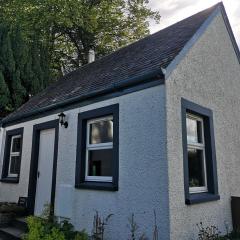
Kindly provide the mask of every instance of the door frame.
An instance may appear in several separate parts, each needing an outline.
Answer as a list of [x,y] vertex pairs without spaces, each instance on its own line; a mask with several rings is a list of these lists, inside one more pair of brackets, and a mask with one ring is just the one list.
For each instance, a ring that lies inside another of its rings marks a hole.
[[30,172],[29,176],[28,197],[28,204],[27,208],[28,210],[28,214],[33,215],[34,215],[35,201],[36,196],[37,178],[38,166],[39,150],[40,136],[40,132],[43,130],[51,129],[55,129],[54,153],[53,166],[52,180],[51,195],[51,214],[54,214],[55,191],[56,187],[56,183],[57,161],[58,147],[59,125],[59,120],[53,120],[51,121],[50,121],[34,125],[33,127],[32,142],[32,150],[31,155]]

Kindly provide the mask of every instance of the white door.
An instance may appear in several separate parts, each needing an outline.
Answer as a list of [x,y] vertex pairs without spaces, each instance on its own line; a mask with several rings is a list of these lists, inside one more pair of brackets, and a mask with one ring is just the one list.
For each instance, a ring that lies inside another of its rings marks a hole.
[[52,180],[53,167],[54,153],[55,130],[56,129],[47,129],[49,130],[44,130],[40,131],[39,147],[38,168],[38,176],[37,180],[36,189],[35,204],[34,215],[38,216],[42,215],[44,209],[47,204],[48,206],[51,202]]

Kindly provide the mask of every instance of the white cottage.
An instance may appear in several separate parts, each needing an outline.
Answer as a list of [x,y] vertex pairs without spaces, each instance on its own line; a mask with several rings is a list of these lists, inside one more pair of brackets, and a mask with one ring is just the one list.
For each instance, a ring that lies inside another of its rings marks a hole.
[[0,135],[1,164],[0,201],[18,202],[19,197],[27,197],[29,214],[40,215],[45,203],[53,204],[55,216],[69,219],[77,229],[86,229],[91,232],[93,216],[97,209],[102,216],[113,214],[106,231],[106,239],[115,240],[128,238],[127,220],[133,212],[142,232],[150,237],[154,223],[153,209],[156,213],[160,239],[195,239],[198,231],[196,226],[200,221],[207,225],[217,225],[220,231],[225,232],[226,221],[232,228],[231,196],[240,196],[240,125],[239,121],[240,117],[240,54],[222,3],[216,5],[81,68],[65,76],[56,83],[46,89],[3,120]]

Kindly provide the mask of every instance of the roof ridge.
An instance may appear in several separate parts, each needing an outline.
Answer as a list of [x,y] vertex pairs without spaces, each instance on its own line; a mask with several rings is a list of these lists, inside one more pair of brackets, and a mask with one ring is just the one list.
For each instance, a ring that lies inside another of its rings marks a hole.
[[193,17],[202,13],[208,11],[212,8],[213,10],[211,11],[213,11],[220,5],[224,6],[222,2],[217,2],[219,3],[215,4],[208,8],[194,14],[190,16],[172,24],[152,34],[150,34],[138,40],[120,48],[111,53],[108,54],[100,58],[95,60],[95,61],[82,66],[81,66],[73,71],[68,73],[59,79],[61,82],[61,80],[65,80],[65,77],[70,76],[75,73],[88,67],[100,62],[109,57],[113,55],[118,53],[118,52],[123,50],[136,44],[139,44],[139,42],[144,41],[158,34],[163,31],[175,26],[176,25],[188,20]]

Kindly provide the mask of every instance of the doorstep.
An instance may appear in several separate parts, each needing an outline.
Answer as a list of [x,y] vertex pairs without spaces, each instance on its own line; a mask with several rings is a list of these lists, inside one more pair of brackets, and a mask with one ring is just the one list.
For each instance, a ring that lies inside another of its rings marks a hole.
[[12,221],[8,226],[0,227],[0,240],[18,240],[22,239],[22,238],[27,231],[27,227],[26,218],[22,217],[21,218],[17,218]]

